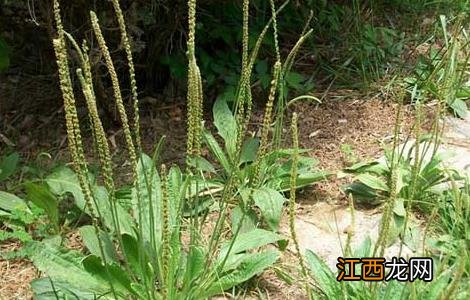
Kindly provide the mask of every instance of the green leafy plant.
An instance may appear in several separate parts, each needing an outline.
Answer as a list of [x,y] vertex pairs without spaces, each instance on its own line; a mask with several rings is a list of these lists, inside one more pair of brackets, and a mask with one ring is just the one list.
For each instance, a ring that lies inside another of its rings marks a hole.
[[[13,184],[16,176],[11,178],[20,168],[20,159],[18,153],[15,152],[4,157],[0,163],[0,180],[6,188],[6,191],[0,191],[0,225],[1,223],[0,238],[1,241],[16,241],[20,242],[22,246],[35,239],[43,239],[59,233],[60,229],[59,212],[59,201],[58,197],[50,192],[47,184],[36,179],[32,180],[27,180],[23,178],[24,182],[18,185]],[[27,248],[22,247],[18,250],[3,255],[7,257],[21,257],[28,256],[30,253]]]
[[[54,221],[54,217],[57,217],[57,210],[55,211],[56,215],[52,216],[46,213],[42,206],[44,199],[38,199],[36,192],[32,192],[34,201],[28,202],[11,193],[0,191],[0,224],[2,224],[0,231],[0,241],[3,242],[9,241],[20,242],[21,247],[16,250],[11,251],[0,254],[4,258],[8,259],[22,257],[27,257],[31,255],[31,249],[26,245],[35,239],[39,239],[48,238],[58,232],[58,220]],[[34,202],[40,204],[35,206]]]
[[4,181],[11,176],[18,170],[18,166],[20,159],[18,152],[14,152],[8,155],[2,156],[0,163],[0,183]]
[[348,144],[341,144],[340,147],[340,149],[342,153],[344,163],[349,166],[356,164],[359,160],[353,149],[352,145]]
[[[397,281],[384,281],[372,285],[364,282],[343,282],[339,284],[334,273],[330,268],[321,258],[311,251],[307,250],[305,254],[305,259],[310,270],[311,282],[308,288],[316,297],[311,298],[328,299],[342,297],[346,299],[407,299],[411,298],[440,299],[444,297],[451,297],[455,299],[465,299],[470,297],[468,279],[469,274],[468,231],[468,178],[463,186],[459,186],[453,179],[451,186],[443,192],[439,193],[432,204],[433,208],[432,213],[426,217],[427,224],[421,241],[422,245],[413,256],[433,257],[433,282],[420,282],[416,281],[411,284]],[[357,250],[351,251],[348,238],[344,257],[374,257],[379,246],[373,244],[370,238],[366,238]],[[382,235],[388,235],[392,225],[384,225],[390,222],[395,222],[393,218],[386,220],[387,216],[384,212],[378,243],[382,243]],[[431,232],[431,227],[438,230]],[[389,228],[384,231],[383,226]],[[398,211],[395,206],[394,212]],[[402,242],[406,243],[403,238]]]
[[470,220],[470,180],[467,175],[462,185],[455,181],[451,182],[451,188],[439,195],[430,218],[432,222],[429,228],[434,231],[434,235],[429,238],[428,243],[429,247],[437,251],[438,255],[443,255],[448,258],[451,263],[459,264],[463,259],[464,269],[464,276],[470,276],[470,263],[469,259],[459,255],[461,248],[467,248],[470,244],[469,228]]
[[[458,179],[459,175],[456,171],[450,170],[444,167],[443,162],[452,154],[443,152],[437,153],[436,145],[429,141],[421,141],[418,146],[414,143],[408,148],[406,143],[398,149],[386,151],[385,156],[383,160],[366,163],[361,162],[345,169],[348,172],[355,174],[354,183],[347,187],[346,191],[352,193],[357,201],[362,201],[371,204],[378,204],[384,201],[390,196],[390,188],[389,184],[391,176],[391,167],[395,166],[397,169],[398,180],[397,185],[397,196],[401,203],[407,203],[424,208],[428,205],[441,193],[443,189],[450,188],[446,184],[450,183],[452,179]],[[415,164],[415,154],[417,150],[419,154],[417,158],[418,162]],[[415,169],[417,163],[419,169]]]
[[456,20],[452,30],[448,29],[450,21],[444,16],[440,16],[441,27],[444,37],[443,45],[441,49],[430,48],[426,56],[420,56],[414,71],[414,75],[404,79],[413,103],[417,101],[428,101],[436,99],[445,103],[450,108],[453,113],[459,117],[464,118],[468,111],[466,102],[470,97],[470,87],[468,79],[468,73],[470,54],[468,50],[469,41],[468,36],[464,33],[465,29],[462,24],[463,21],[461,17]]
[[[285,200],[281,192],[290,190],[290,177],[292,165],[292,155],[295,149],[275,149],[268,153],[256,164],[257,155],[260,147],[260,139],[256,137],[250,137],[243,142],[239,156],[237,157],[236,143],[238,135],[237,131],[239,127],[235,117],[224,100],[220,99],[215,102],[213,110],[214,124],[218,130],[218,134],[223,140],[224,148],[220,146],[216,139],[208,130],[204,130],[204,141],[218,165],[213,164],[201,157],[191,163],[195,166],[199,165],[200,170],[210,175],[210,180],[205,181],[216,191],[220,191],[232,174],[236,177],[237,185],[237,193],[240,197],[235,202],[242,201],[246,203],[253,201],[271,230],[277,230]],[[314,169],[318,162],[313,158],[300,155],[298,166],[296,188],[300,188],[325,179],[331,173]],[[258,176],[258,184],[253,186],[254,176]],[[301,154],[308,151],[300,149]],[[257,167],[259,173],[256,175]]]
[[[176,165],[167,171],[165,164],[157,171],[159,153],[163,149],[160,142],[152,158],[141,152],[139,125],[139,111],[133,61],[126,26],[118,0],[112,2],[118,22],[129,68],[134,118],[132,126],[124,105],[117,73],[96,14],[92,11],[90,15],[93,31],[111,78],[116,105],[123,129],[132,178],[130,187],[117,188],[108,142],[97,109],[87,43],[80,45],[63,28],[58,1],[54,1],[54,13],[58,36],[53,42],[59,68],[59,74],[66,115],[67,134],[74,170],[62,169],[45,179],[52,193],[61,195],[72,194],[77,207],[89,216],[90,222],[79,230],[89,254],[66,251],[57,246],[42,242],[31,242],[33,263],[49,278],[36,280],[32,285],[37,298],[46,298],[52,295],[70,297],[75,294],[105,298],[173,299],[206,298],[222,293],[258,275],[277,261],[281,251],[269,245],[277,243],[282,250],[286,244],[284,236],[255,226],[242,228],[250,218],[252,208],[256,205],[261,211],[267,225],[272,229],[277,229],[284,198],[280,191],[312,183],[312,175],[300,167],[296,186],[290,184],[289,150],[271,152],[268,138],[273,116],[273,108],[281,66],[280,61],[276,62],[259,145],[255,141],[244,151],[242,147],[251,113],[251,74],[260,42],[271,25],[276,33],[276,10],[272,1],[272,16],[249,57],[248,36],[249,1],[243,1],[243,52],[242,75],[238,85],[234,113],[229,110],[226,102],[217,102],[214,111],[216,125],[225,141],[225,151],[216,143],[208,143],[225,171],[220,173],[214,172],[219,181],[207,180],[204,173],[215,171],[217,167],[202,158],[202,139],[216,140],[209,134],[203,134],[202,109],[203,102],[202,80],[195,54],[196,1],[188,1],[188,94],[187,165],[184,174]],[[79,67],[76,71],[87,106],[98,157],[100,172],[98,177],[91,176],[83,145],[68,60],[66,38],[78,55]],[[205,197],[212,197],[219,205],[215,212],[199,208]],[[231,234],[227,234],[226,219],[234,202],[239,202],[231,216],[234,221]],[[275,168],[276,174],[268,170],[280,157],[284,162]],[[210,235],[202,234],[208,225],[212,227]],[[208,213],[214,213],[213,223],[208,221]],[[219,190],[213,191],[214,183]],[[308,169],[313,164],[308,160]]]
[[[105,227],[97,232],[91,224],[80,228],[80,234],[89,253],[85,255],[75,252],[65,252],[53,246],[38,242],[32,245],[32,260],[38,268],[49,275],[49,279],[41,279],[34,281],[32,285],[37,297],[41,299],[52,293],[52,287],[60,297],[67,296],[71,297],[76,290],[83,295],[100,295],[105,298],[125,298],[129,296],[145,299],[158,297],[163,294],[172,299],[186,298],[188,294],[200,298],[205,298],[219,293],[249,279],[262,271],[279,257],[278,250],[269,250],[258,252],[250,251],[284,239],[281,235],[260,229],[256,229],[228,240],[222,244],[219,253],[213,257],[206,245],[192,243],[188,245],[183,242],[184,232],[191,235],[196,234],[192,229],[187,229],[181,214],[182,208],[188,189],[189,177],[185,177],[177,167],[170,169],[168,173],[159,175],[155,168],[155,163],[149,156],[143,156],[139,164],[140,180],[151,182],[151,186],[143,190],[146,200],[157,205],[140,220],[137,215],[130,214],[116,203],[121,232],[116,232],[109,212],[110,208],[105,188],[98,186],[93,186],[97,206],[93,210],[101,213]],[[85,198],[80,190],[74,190],[72,186],[79,186],[77,177],[68,180],[64,191],[72,191],[76,192],[76,200]],[[142,249],[139,244],[137,226],[142,226],[145,243],[153,246]],[[115,239],[120,239],[123,247],[121,252],[126,262],[120,262],[114,243],[121,243]],[[132,207],[137,211],[136,192],[133,188]],[[148,290],[148,286],[154,282],[160,282],[156,289]],[[70,268],[74,270],[76,278],[70,276]],[[123,200],[116,198],[117,203]],[[149,210],[148,204],[144,209]],[[165,282],[168,286],[161,286]]]
[[[377,283],[372,285],[362,281],[356,282],[351,281],[339,283],[336,278],[337,275],[313,252],[307,250],[306,255],[306,260],[310,269],[315,285],[311,287],[312,291],[319,295],[311,299],[333,299],[337,298],[352,299],[408,299],[412,298],[433,299],[439,299],[452,295],[452,299],[466,299],[469,295],[468,288],[468,284],[461,280],[461,273],[460,266],[465,262],[460,262],[456,264],[448,263],[444,260],[438,261],[434,267],[434,278],[432,282],[413,282],[413,284],[391,280]],[[370,239],[366,239],[359,248],[352,252],[350,257],[371,257],[373,254],[373,248]]]

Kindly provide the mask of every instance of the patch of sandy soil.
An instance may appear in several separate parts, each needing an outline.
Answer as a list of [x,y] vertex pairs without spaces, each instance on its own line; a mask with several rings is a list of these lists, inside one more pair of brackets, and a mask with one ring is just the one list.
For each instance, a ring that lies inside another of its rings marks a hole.
[[[33,279],[37,278],[37,271],[30,261],[23,259],[7,260],[0,258],[0,299],[17,299],[19,300],[32,299],[32,293],[29,284]],[[0,252],[16,250],[20,245],[14,242],[6,243],[0,246]]]

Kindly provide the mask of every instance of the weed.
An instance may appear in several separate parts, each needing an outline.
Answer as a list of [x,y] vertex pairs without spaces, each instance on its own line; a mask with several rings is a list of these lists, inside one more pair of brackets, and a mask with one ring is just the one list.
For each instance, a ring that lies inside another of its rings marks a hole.
[[342,153],[345,164],[349,166],[353,165],[356,163],[358,163],[359,159],[355,153],[353,147],[349,144],[341,144],[340,147],[340,149]]
[[[251,116],[251,74],[262,39],[271,25],[274,29],[274,39],[277,40],[276,23],[277,12],[272,1],[272,18],[261,35],[255,48],[249,54],[248,29],[249,0],[244,0],[242,72],[233,114],[224,100],[218,100],[214,106],[214,122],[225,143],[225,152],[210,133],[203,129],[202,110],[203,101],[202,78],[195,54],[196,32],[196,1],[190,0],[188,4],[188,108],[187,165],[185,173],[175,166],[157,171],[159,145],[152,158],[141,153],[139,137],[137,95],[132,58],[127,33],[118,0],[113,3],[129,65],[134,108],[134,127],[129,126],[129,120],[123,102],[119,80],[96,14],[90,11],[92,27],[112,81],[114,96],[123,128],[132,175],[131,191],[122,193],[115,188],[110,152],[102,125],[97,112],[93,81],[86,43],[81,46],[63,29],[58,1],[54,1],[54,10],[58,35],[54,42],[65,109],[67,130],[74,171],[63,169],[46,179],[54,192],[59,194],[72,193],[76,206],[91,217],[91,224],[80,227],[80,233],[90,254],[86,256],[41,242],[31,242],[33,253],[31,257],[37,268],[47,274],[48,278],[35,280],[32,285],[38,297],[52,293],[62,298],[76,294],[116,299],[120,298],[161,299],[206,298],[220,293],[250,279],[272,265],[280,255],[279,250],[265,247],[274,243],[285,244],[284,237],[276,233],[285,199],[280,192],[313,183],[326,175],[310,170],[312,160],[295,156],[296,163],[290,158],[294,150],[272,149],[269,134],[275,113],[274,108],[281,72],[285,72],[279,58],[275,65],[260,140],[251,139],[244,143],[248,122]],[[98,154],[104,186],[90,175],[77,114],[68,61],[66,37],[78,53],[80,67],[77,71],[93,128],[92,133]],[[210,212],[204,204],[207,199],[215,200],[219,203],[213,231],[209,237],[201,234],[207,223],[207,217]],[[242,231],[242,227],[253,215],[255,205],[260,210],[264,222],[272,232],[254,226]],[[203,138],[223,168],[223,172],[218,172],[215,165],[202,158],[201,153]],[[234,203],[239,214],[235,213],[231,236],[225,236],[226,227],[225,219]],[[294,163],[299,174],[296,181],[292,181],[291,169]],[[208,180],[205,175],[212,172],[215,179]]]
[[468,72],[470,53],[467,51],[469,40],[462,22],[466,19],[463,16],[457,17],[453,25],[449,27],[451,21],[443,15],[440,16],[441,29],[443,37],[443,45],[441,49],[437,49],[430,47],[426,56],[421,56],[415,68],[414,76],[405,78],[408,91],[411,96],[412,103],[436,100],[444,103],[452,110],[454,114],[462,118],[466,116],[468,109],[465,101],[470,98],[468,79]]

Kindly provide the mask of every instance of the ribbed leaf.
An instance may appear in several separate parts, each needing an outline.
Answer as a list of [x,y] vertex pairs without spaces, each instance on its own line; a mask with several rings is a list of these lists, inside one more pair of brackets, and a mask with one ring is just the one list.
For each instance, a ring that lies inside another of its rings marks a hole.
[[224,152],[217,142],[212,134],[206,130],[204,130],[203,135],[205,141],[210,150],[217,160],[217,161],[224,169],[227,174],[230,174],[232,168],[231,164],[226,156]]
[[218,130],[219,135],[224,139],[226,149],[229,154],[229,156],[233,159],[236,151],[236,147],[238,127],[235,118],[229,108],[226,101],[220,98],[216,100],[216,101],[213,107],[214,124]]
[[69,299],[94,299],[99,298],[97,294],[87,291],[75,288],[67,282],[54,280],[48,277],[36,279],[31,282],[31,287],[33,291],[34,297],[35,300],[46,300]]
[[249,139],[245,141],[242,147],[240,157],[240,161],[239,163],[241,164],[249,162],[253,162],[256,158],[260,142],[258,138],[249,138]]
[[365,173],[361,174],[360,174],[353,179],[361,182],[371,188],[377,190],[385,191],[388,192],[389,188],[383,179],[373,175]]
[[[283,236],[273,232],[261,229],[255,229],[249,232],[240,234],[236,237],[235,241],[232,246],[230,251],[230,255],[232,255],[245,251],[253,249],[273,243],[285,239]],[[223,246],[219,255],[218,261],[220,262],[224,259],[228,252],[231,242],[232,241],[227,241]]]
[[28,195],[28,199],[36,205],[45,211],[50,220],[56,228],[58,233],[59,227],[58,221],[59,223],[58,199],[48,189],[47,185],[41,185],[30,182],[24,183]]
[[109,295],[104,297],[107,299],[113,298],[108,294],[110,288],[109,284],[96,276],[85,271],[79,262],[84,258],[75,252],[62,252],[55,248],[47,244],[38,242],[34,242],[31,246],[32,254],[30,257],[37,269],[49,276],[54,281],[65,282],[74,288],[83,292],[87,292],[99,295]]
[[[6,179],[10,176],[16,171],[19,160],[19,153],[15,152],[5,157],[1,160],[0,165],[0,181],[2,181]],[[1,48],[1,37],[0,39],[0,50]],[[1,61],[0,63],[0,70],[1,68]],[[0,55],[0,61],[1,59],[1,53]]]
[[277,231],[278,229],[280,220],[282,213],[283,205],[286,199],[278,191],[268,188],[264,187],[254,191],[252,196],[255,204],[259,208],[264,219],[272,231]]
[[143,222],[139,225],[143,233],[145,242],[150,242],[152,234],[157,244],[161,239],[162,230],[161,215],[162,211],[161,206],[162,200],[162,194],[160,177],[153,161],[149,156],[143,154],[139,160],[137,169],[139,193],[138,194],[136,188],[133,189],[133,205],[134,219],[138,222]]
[[117,262],[117,255],[114,246],[108,233],[100,230],[99,234],[100,238],[103,248],[104,256],[104,260],[99,246],[99,241],[94,227],[90,225],[86,225],[79,228],[80,235],[85,245],[91,254],[100,257],[104,261],[108,263],[113,262],[111,261]]
[[13,194],[7,192],[1,191],[0,192],[0,209],[2,209],[6,211],[11,211],[14,209],[29,210],[26,204],[23,199],[20,198]]
[[86,206],[83,194],[81,190],[79,182],[77,177],[75,173],[70,169],[66,167],[62,167],[51,174],[52,175],[47,176],[46,181],[50,188],[50,191],[56,195],[61,196],[69,193],[73,195],[76,204],[80,209],[84,210]]
[[129,278],[127,273],[116,264],[110,264],[104,265],[101,259],[94,255],[90,255],[84,259],[82,263],[86,271],[91,274],[110,284],[118,295],[119,293],[123,299],[128,294],[133,291],[131,287],[131,282]]
[[229,274],[221,275],[219,279],[215,282],[208,288],[203,296],[203,298],[212,296],[218,294],[239,284],[244,282],[261,273],[266,269],[276,262],[279,257],[280,253],[277,249],[264,252],[250,254],[244,257],[244,260],[240,264],[238,268]]
[[323,292],[328,299],[333,299],[341,295],[341,287],[336,280],[335,276],[329,268],[321,258],[317,256],[313,251],[307,250],[305,256],[309,267],[319,287]]

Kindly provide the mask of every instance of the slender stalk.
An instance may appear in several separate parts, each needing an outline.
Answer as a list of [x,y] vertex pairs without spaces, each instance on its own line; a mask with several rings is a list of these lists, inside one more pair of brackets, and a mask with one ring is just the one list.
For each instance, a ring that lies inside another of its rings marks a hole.
[[308,273],[300,248],[295,227],[295,221],[296,191],[298,171],[299,150],[298,127],[297,128],[298,117],[296,113],[294,113],[292,118],[291,127],[293,146],[294,152],[292,156],[292,165],[290,177],[290,186],[289,209],[289,226],[292,239],[299,262],[301,269],[302,277],[305,283],[305,288],[309,299],[312,299],[311,290],[308,284]]
[[141,149],[140,124],[139,116],[138,95],[138,91],[137,84],[135,76],[135,70],[132,53],[131,47],[122,10],[119,3],[119,0],[112,0],[113,5],[118,22],[121,34],[121,39],[126,53],[126,57],[128,62],[128,66],[131,89],[131,93],[133,105],[134,115],[134,128],[135,142],[137,146],[138,153],[140,153]]

